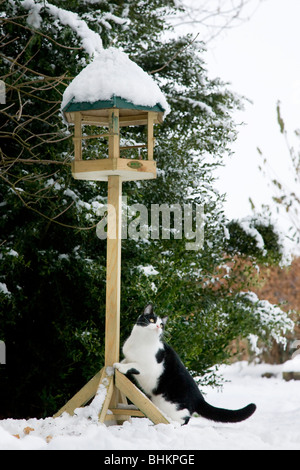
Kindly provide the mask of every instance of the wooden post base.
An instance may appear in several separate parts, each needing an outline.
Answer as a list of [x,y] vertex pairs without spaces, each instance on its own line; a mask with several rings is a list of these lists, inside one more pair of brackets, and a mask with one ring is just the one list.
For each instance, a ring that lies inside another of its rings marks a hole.
[[[115,420],[118,422],[128,420],[129,416],[140,417],[147,417],[155,424],[163,423],[168,425],[169,422],[156,406],[152,403],[150,399],[143,393],[124,375],[117,370],[114,371],[114,374],[107,373],[107,368],[103,368],[75,395],[54,415],[54,418],[60,416],[64,411],[73,416],[75,408],[83,406],[91,400],[96,394],[100,384],[104,385],[106,389],[106,396],[99,413],[99,421],[102,422]],[[127,405],[127,401],[127,397],[134,405]]]

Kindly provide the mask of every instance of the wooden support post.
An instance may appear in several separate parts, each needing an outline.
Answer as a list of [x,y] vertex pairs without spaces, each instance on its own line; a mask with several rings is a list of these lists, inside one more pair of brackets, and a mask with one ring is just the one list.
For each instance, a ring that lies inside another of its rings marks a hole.
[[169,422],[156,406],[150,401],[148,397],[144,394],[124,375],[117,370],[115,370],[115,381],[116,387],[124,393],[134,405],[136,405],[139,410],[141,410],[144,415],[151,419],[154,424],[164,423],[165,424],[169,424]]
[[68,414],[73,415],[75,409],[80,407],[84,405],[93,398],[96,393],[103,375],[103,368],[80,390],[53,416],[54,418],[60,416],[63,412],[67,412]]
[[106,389],[106,397],[103,404],[98,416],[99,421],[103,423],[105,420],[109,405],[110,405],[112,396],[114,391],[114,379],[112,375],[108,376],[106,375],[105,368],[103,370],[104,372],[102,382],[103,384],[103,378]]
[[112,366],[115,362],[119,362],[120,334],[120,293],[121,271],[121,224],[122,182],[120,176],[108,176],[108,214],[107,237],[107,262],[106,285],[106,303],[105,362],[105,367]]

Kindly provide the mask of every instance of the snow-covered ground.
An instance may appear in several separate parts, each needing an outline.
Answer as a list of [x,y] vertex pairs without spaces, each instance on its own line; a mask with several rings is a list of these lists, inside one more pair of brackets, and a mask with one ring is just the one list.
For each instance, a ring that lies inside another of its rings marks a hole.
[[[201,390],[206,394],[207,401],[216,406],[232,408],[241,407],[251,402],[257,403],[257,410],[253,416],[246,421],[235,424],[214,423],[195,416],[186,426],[160,424],[155,426],[147,419],[135,418],[121,426],[107,426],[86,418],[84,413],[71,417],[65,414],[58,418],[18,420],[10,419],[0,421],[0,449],[12,449],[57,450],[61,449],[80,450],[98,449],[111,450],[187,450],[210,449],[263,449],[267,450],[288,449],[300,449],[300,381],[291,381],[287,382],[282,379],[282,371],[300,371],[300,354],[283,365],[270,365],[266,364],[250,365],[245,362],[239,362],[229,366],[222,366],[220,370],[226,381],[221,391],[207,387]],[[274,374],[273,378],[262,378],[266,371]]]

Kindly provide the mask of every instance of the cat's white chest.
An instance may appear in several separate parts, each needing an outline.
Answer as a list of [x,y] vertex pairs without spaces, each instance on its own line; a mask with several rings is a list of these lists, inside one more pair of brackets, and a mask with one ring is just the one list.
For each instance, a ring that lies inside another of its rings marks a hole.
[[158,333],[156,336],[155,332],[145,332],[141,335],[141,331],[137,332],[133,331],[130,337],[128,338],[123,347],[123,351],[125,358],[125,363],[135,362],[138,366],[139,374],[134,376],[140,385],[147,394],[152,395],[152,391],[157,387],[157,382],[163,371],[163,364],[157,362],[156,355],[159,349],[163,346],[159,338]]

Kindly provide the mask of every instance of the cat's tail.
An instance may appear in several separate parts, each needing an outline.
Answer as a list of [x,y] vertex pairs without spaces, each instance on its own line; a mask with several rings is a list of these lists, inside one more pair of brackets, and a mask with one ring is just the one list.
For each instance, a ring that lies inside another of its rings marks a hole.
[[256,409],[256,405],[252,403],[243,408],[236,410],[231,410],[220,408],[215,407],[209,404],[205,400],[201,400],[198,406],[197,413],[203,417],[210,420],[218,422],[233,423],[242,421],[250,417],[254,413]]

